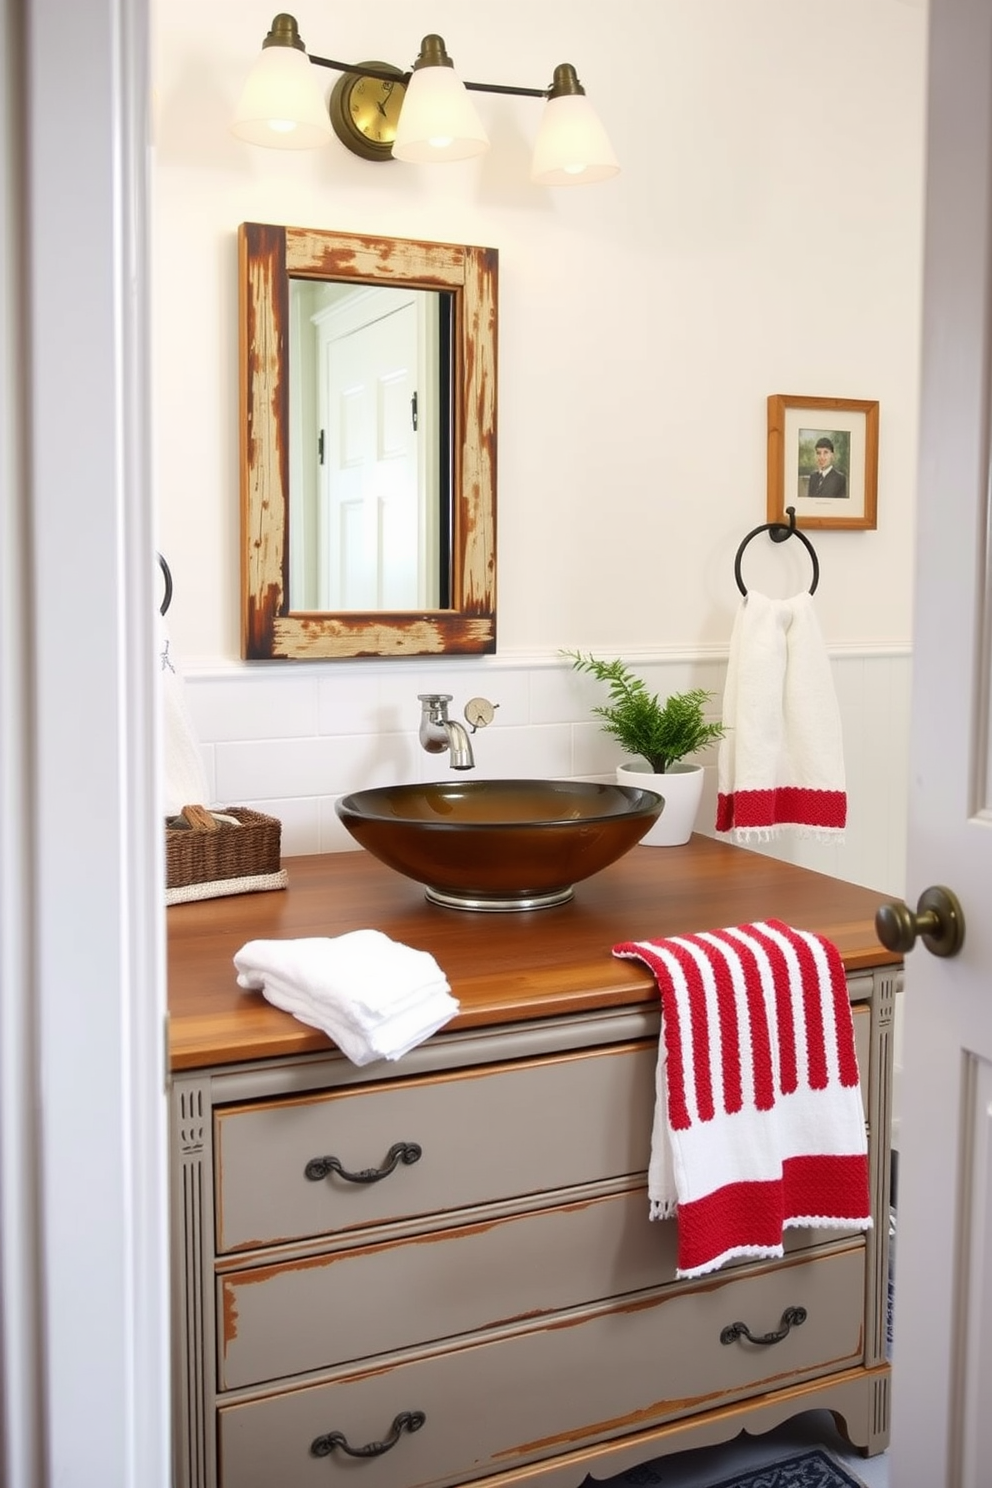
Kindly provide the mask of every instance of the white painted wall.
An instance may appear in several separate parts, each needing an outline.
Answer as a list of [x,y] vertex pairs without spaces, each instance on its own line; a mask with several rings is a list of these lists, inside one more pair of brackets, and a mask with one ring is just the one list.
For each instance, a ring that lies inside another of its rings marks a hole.
[[[925,10],[915,0],[583,0],[381,0],[375,7],[293,0],[305,44],[321,55],[412,62],[425,31],[440,30],[463,76],[544,87],[557,61],[572,61],[608,126],[624,172],[601,186],[554,190],[531,187],[526,173],[541,106],[537,99],[482,98],[493,149],[480,160],[432,168],[361,162],[334,139],[321,152],[273,152],[238,142],[227,120],[272,17],[270,0],[168,0],[155,6],[155,80],[159,98],[155,194],[155,360],[160,540],[176,575],[172,638],[189,668],[237,657],[238,510],[236,225],[247,219],[488,244],[500,250],[499,416],[499,653],[550,655],[560,645],[611,650],[726,645],[737,599],[732,560],[742,535],[765,516],[766,395],[774,392],[880,400],[879,531],[821,535],[818,609],[830,644],[909,642],[919,320]],[[748,582],[795,588],[806,577],[804,554],[776,551],[767,581],[749,550]]]
[[[667,686],[710,685],[719,691],[738,594],[732,570],[738,543],[765,516],[767,397],[770,392],[880,400],[879,524],[877,532],[815,534],[822,572],[816,601],[842,699],[852,822],[843,850],[780,845],[776,853],[896,894],[902,883],[919,318],[925,10],[920,0],[614,0],[608,10],[594,0],[385,0],[375,8],[296,4],[301,33],[311,51],[344,59],[373,56],[407,66],[426,31],[441,30],[463,77],[543,86],[558,61],[574,62],[624,164],[620,178],[598,187],[540,191],[526,180],[540,102],[490,96],[479,101],[494,147],[484,159],[434,169],[360,162],[334,139],[319,153],[272,152],[235,141],[227,122],[271,17],[265,6],[237,0],[171,0],[155,7],[155,76],[159,99],[155,183],[155,364],[160,540],[177,582],[169,623],[219,803],[256,804],[282,817],[286,853],[350,847],[332,812],[340,792],[438,769],[415,745],[416,692],[433,689],[503,700],[496,724],[478,747],[479,771],[606,775],[618,761],[588,713],[595,695],[555,659],[561,646],[623,655]],[[500,250],[498,656],[481,661],[243,665],[238,659],[238,463],[236,226],[249,219],[495,245]],[[758,541],[747,549],[748,585],[782,595],[809,583],[805,550]]]

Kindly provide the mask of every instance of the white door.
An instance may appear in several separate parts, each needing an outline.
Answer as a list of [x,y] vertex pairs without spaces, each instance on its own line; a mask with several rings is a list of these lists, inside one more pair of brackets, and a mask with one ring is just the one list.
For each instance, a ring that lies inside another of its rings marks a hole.
[[417,444],[417,310],[413,298],[397,306],[395,290],[387,309],[341,338],[322,333],[320,343],[320,404],[326,433],[321,511],[326,514],[321,541],[323,586],[320,604],[334,610],[412,609],[418,605],[421,520]]
[[992,191],[992,0],[931,0],[926,240],[911,769],[908,898],[913,908],[926,886],[945,883],[961,900],[966,927],[964,949],[953,959],[937,959],[918,942],[906,967],[904,1081],[896,1258],[892,1488],[987,1488],[992,1481],[992,757],[990,438],[992,331]]

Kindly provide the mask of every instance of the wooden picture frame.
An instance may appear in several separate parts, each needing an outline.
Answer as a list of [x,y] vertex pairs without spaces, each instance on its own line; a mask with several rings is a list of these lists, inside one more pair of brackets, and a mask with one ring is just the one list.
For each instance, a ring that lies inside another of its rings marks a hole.
[[[328,230],[243,222],[238,230],[240,353],[241,595],[242,656],[250,661],[491,654],[496,650],[496,484],[498,255],[496,249],[416,240],[375,238]],[[451,450],[453,515],[450,542],[450,591],[443,609],[309,610],[294,608],[290,592],[290,447],[292,440],[289,355],[291,278],[373,285],[391,284],[449,293],[452,299]]]
[[787,508],[794,507],[796,527],[808,529],[875,530],[877,525],[877,483],[879,406],[877,401],[771,394],[768,399],[767,521],[788,523]]

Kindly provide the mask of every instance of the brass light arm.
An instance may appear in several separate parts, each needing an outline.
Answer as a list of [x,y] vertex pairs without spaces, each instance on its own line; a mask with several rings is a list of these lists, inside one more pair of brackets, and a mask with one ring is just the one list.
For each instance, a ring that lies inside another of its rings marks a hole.
[[[372,64],[350,64],[308,53],[309,59],[311,63],[344,73],[352,72],[384,81],[408,83],[413,70],[406,71],[397,79],[396,73],[378,69]],[[543,98],[549,97],[552,90],[548,88],[540,89],[464,81],[463,85],[466,89],[474,91]]]

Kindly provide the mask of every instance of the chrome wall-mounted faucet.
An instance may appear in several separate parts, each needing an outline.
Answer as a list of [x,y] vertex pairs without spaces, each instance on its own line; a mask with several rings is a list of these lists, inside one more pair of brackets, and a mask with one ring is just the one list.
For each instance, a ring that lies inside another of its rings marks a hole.
[[[422,746],[428,753],[442,753],[449,750],[451,769],[466,770],[475,767],[474,755],[468,732],[462,724],[448,718],[448,705],[452,700],[451,694],[419,694],[418,699],[422,705],[419,739]],[[471,716],[465,711],[473,731],[492,721],[495,707],[484,699],[473,699],[472,703],[478,705]]]
[[474,757],[468,734],[461,724],[448,718],[447,707],[452,698],[451,694],[419,694],[418,698],[422,705],[419,739],[422,746],[428,753],[441,753],[450,749],[450,764],[453,769],[466,770],[474,767]]

